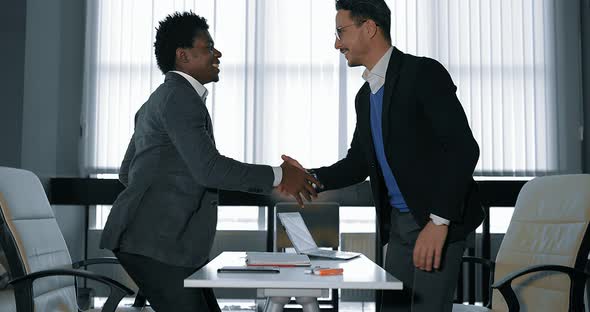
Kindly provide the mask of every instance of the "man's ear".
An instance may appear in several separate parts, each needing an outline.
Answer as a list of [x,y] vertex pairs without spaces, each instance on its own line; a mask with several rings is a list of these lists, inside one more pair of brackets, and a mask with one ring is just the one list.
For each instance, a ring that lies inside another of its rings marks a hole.
[[176,58],[179,63],[188,63],[188,58],[186,50],[182,48],[177,48],[176,51]]
[[369,38],[372,38],[376,36],[378,31],[378,29],[377,25],[373,20],[369,19],[365,22],[367,25],[367,32],[369,36]]

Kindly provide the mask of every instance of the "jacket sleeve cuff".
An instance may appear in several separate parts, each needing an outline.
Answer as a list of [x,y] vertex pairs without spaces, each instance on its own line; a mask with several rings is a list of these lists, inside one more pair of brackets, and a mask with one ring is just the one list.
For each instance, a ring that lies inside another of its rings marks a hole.
[[280,167],[272,167],[274,178],[273,187],[277,187],[280,183],[282,180],[282,168]]
[[446,219],[433,214],[430,214],[430,218],[436,226],[437,225],[450,225],[450,221]]

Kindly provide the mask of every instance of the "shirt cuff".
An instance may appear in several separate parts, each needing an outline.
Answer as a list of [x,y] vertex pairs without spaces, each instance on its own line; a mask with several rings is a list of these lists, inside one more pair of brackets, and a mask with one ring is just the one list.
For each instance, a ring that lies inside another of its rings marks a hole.
[[280,167],[272,167],[273,172],[274,174],[274,178],[273,187],[277,187],[280,183],[282,180],[282,168]]
[[448,225],[450,225],[450,221],[448,220],[433,214],[430,214],[430,218],[433,222],[434,224],[439,225],[443,224]]

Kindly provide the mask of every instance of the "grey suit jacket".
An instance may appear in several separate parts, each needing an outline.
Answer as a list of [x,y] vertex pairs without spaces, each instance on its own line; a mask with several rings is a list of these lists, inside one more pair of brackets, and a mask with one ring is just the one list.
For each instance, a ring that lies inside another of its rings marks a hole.
[[271,166],[246,164],[221,155],[215,147],[212,124],[207,108],[196,91],[185,78],[175,73],[168,72],[164,81],[142,106],[135,116],[135,129],[120,169],[120,180],[126,187],[116,200],[112,208],[102,235],[100,247],[113,250],[142,255],[173,265],[189,267],[198,267],[207,261],[214,237],[217,223],[217,189],[235,190],[256,193],[271,193],[274,176]]

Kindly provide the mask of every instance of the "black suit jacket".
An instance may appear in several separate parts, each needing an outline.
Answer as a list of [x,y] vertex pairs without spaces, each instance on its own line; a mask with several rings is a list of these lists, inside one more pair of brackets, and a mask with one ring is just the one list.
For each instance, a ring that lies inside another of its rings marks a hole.
[[[451,221],[448,237],[448,242],[462,239],[482,222],[484,214],[481,206],[476,182],[471,178],[479,156],[479,149],[470,129],[463,109],[455,94],[456,87],[446,69],[439,63],[432,59],[405,54],[394,47],[387,70],[384,88],[382,128],[386,158],[406,202],[417,223],[422,227],[428,222],[430,212]],[[370,124],[370,86],[366,82],[358,92],[355,101],[357,121],[352,142],[346,157],[331,166],[314,169],[326,190],[340,188],[362,182],[369,175],[380,229],[378,234],[383,245],[388,242],[391,208],[380,166],[376,159]]]

